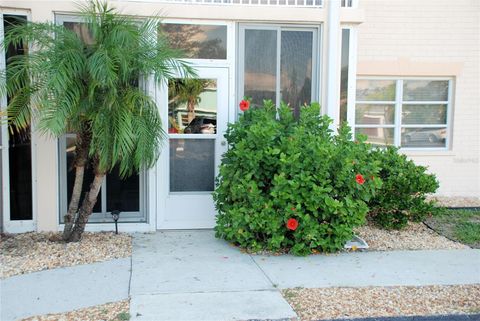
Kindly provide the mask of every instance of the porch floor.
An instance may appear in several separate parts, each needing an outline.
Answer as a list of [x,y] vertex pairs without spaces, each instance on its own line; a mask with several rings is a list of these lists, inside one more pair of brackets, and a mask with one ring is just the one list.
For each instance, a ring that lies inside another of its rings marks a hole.
[[480,283],[480,250],[452,250],[345,253],[333,255],[315,255],[307,257],[250,255],[241,252],[236,248],[221,240],[215,239],[213,231],[204,230],[200,231],[168,231],[151,234],[136,234],[134,238],[130,291],[132,320],[238,320],[261,319],[283,319],[295,317],[295,313],[279,293],[281,289],[299,287],[315,288],[319,287],[346,286],[444,285]]

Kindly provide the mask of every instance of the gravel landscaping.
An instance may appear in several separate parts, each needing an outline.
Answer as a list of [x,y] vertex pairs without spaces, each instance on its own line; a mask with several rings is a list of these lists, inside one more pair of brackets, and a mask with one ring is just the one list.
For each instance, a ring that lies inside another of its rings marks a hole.
[[406,250],[463,249],[467,249],[469,247],[460,243],[452,241],[432,230],[422,223],[411,223],[403,230],[384,230],[371,225],[363,226],[355,229],[355,233],[362,238],[368,243],[370,251]]
[[432,199],[437,201],[440,206],[449,207],[480,207],[480,197],[446,197],[436,196],[432,196],[428,199]]
[[474,285],[446,286],[400,287],[380,287],[346,288],[300,289],[288,289],[283,291],[284,296],[302,320],[334,319],[349,318],[373,317],[428,315],[457,314],[471,314],[480,312],[480,284]]
[[120,234],[116,235],[110,232],[103,232],[101,233],[84,233],[82,241],[75,243],[65,243],[60,240],[60,233],[44,233],[2,234],[0,238],[0,260],[2,263],[0,266],[0,278],[4,278],[16,275],[60,267],[92,263],[131,256],[132,247],[131,236],[127,234]]
[[20,321],[101,321],[125,321],[130,319],[129,310],[129,299],[117,302],[109,303],[102,305],[80,309],[69,312],[57,314],[51,314],[40,316],[33,316]]

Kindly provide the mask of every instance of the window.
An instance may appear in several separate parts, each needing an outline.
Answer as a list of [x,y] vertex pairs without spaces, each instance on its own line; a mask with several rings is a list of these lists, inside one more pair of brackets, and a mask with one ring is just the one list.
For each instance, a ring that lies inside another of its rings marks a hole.
[[349,74],[350,47],[350,46],[350,29],[342,29],[342,35],[341,58],[341,63],[340,86],[340,122],[348,121],[347,120],[348,94]]
[[240,30],[239,61],[240,78],[239,83],[239,100],[246,96],[251,97],[254,104],[261,105],[264,99],[269,99],[279,105],[282,100],[294,108],[318,99],[316,90],[317,68],[317,28],[298,28],[274,26],[241,26]]
[[185,58],[196,59],[227,59],[227,27],[224,25],[208,25],[192,24],[170,23],[165,23],[159,28],[159,32],[165,36],[170,46],[175,49],[181,50],[185,56]]
[[[133,175],[125,179],[121,179],[118,171],[115,169],[107,175],[103,183],[96,203],[93,210],[93,214],[89,222],[113,222],[110,213],[114,210],[122,211],[119,222],[146,222],[146,195],[145,191],[146,181],[146,174],[142,173],[137,175]],[[72,164],[74,158],[76,137],[74,134],[69,134],[59,140],[60,202],[60,222],[63,222],[63,216],[67,212],[75,177],[75,173]],[[80,22],[79,17],[57,16],[57,23],[62,24],[67,28],[76,32],[86,43],[92,43],[91,35],[85,23]],[[94,175],[91,167],[87,167],[84,176],[81,204],[84,195],[89,190],[89,186],[93,179]]]
[[[0,159],[0,162],[4,156],[8,163],[8,167],[2,170],[9,169],[3,172],[4,184],[8,184],[8,195],[9,199],[4,199],[9,203],[5,204],[10,211],[6,211],[9,221],[29,221],[33,219],[32,175],[32,155],[31,132],[30,128],[21,129],[14,126],[4,124],[0,134],[1,145],[5,146],[3,154]],[[0,70],[4,65],[7,70],[12,62],[11,58],[18,55],[25,55],[27,52],[27,45],[21,43],[16,45],[11,45],[5,49],[4,56],[0,58]],[[16,25],[27,23],[27,17],[22,15],[0,15],[1,27],[0,43],[2,42],[4,34],[11,28]],[[4,105],[10,102],[12,97],[7,96],[5,97],[0,97],[0,102]]]
[[377,145],[393,145],[413,149],[447,149],[449,144],[451,101],[451,93],[452,80],[445,79],[412,78],[396,79],[361,78],[357,80],[355,115],[355,134],[366,134],[370,143]]
[[[115,210],[121,211],[120,222],[146,222],[146,217],[144,208],[145,204],[145,183],[146,179],[145,174],[137,174],[124,179],[120,178],[118,170],[115,169],[107,175],[103,183],[96,203],[94,207],[92,216],[89,222],[111,222],[112,220],[110,213]],[[75,171],[73,164],[75,149],[76,136],[73,134],[69,134],[59,140],[60,169],[60,185],[61,203],[60,220],[63,224],[63,215],[67,212],[75,177]],[[91,166],[87,165],[84,176],[80,205],[81,206],[83,200],[83,196],[87,193],[94,176]]]
[[358,0],[341,0],[341,7],[345,7],[350,8],[359,6],[358,5]]

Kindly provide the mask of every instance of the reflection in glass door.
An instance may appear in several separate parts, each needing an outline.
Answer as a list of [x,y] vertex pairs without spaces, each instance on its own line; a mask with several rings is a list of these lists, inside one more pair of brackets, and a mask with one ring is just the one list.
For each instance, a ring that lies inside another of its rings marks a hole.
[[221,155],[227,147],[223,136],[226,130],[228,115],[228,70],[221,68],[201,68],[197,70],[199,76],[195,79],[171,79],[162,91],[168,99],[162,107],[162,114],[168,136],[168,145],[162,155],[164,170],[160,178],[163,189],[160,203],[165,205],[163,212],[160,205],[157,227],[161,229],[178,228],[210,228],[214,226],[215,211],[212,196]]
[[[1,127],[0,139],[1,149],[1,156],[0,160],[2,165],[1,173],[2,185],[2,217],[0,229],[4,228],[7,232],[23,232],[33,230],[35,225],[33,207],[32,150],[31,132],[30,127],[26,128],[20,128],[3,123]],[[23,43],[20,43],[0,49],[0,70],[8,70],[15,56],[25,55],[27,52],[27,44]],[[27,23],[27,17],[23,15],[0,14],[0,44],[3,40],[4,34],[11,28],[16,25]],[[4,110],[13,97],[7,96],[0,97],[0,101],[1,109]]]

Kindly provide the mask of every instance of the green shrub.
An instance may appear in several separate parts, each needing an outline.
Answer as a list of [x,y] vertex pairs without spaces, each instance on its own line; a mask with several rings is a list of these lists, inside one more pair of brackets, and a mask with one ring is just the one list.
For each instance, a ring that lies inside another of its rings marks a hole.
[[250,250],[288,251],[297,255],[305,255],[313,251],[332,252],[340,249],[353,235],[352,228],[364,224],[368,208],[366,204],[382,182],[375,177],[379,171],[378,162],[370,160],[370,147],[362,141],[352,142],[349,127],[342,127],[336,136],[329,128],[331,121],[327,116],[319,116],[319,104],[303,108],[298,121],[294,119],[289,108],[283,104],[279,110],[279,120],[276,120],[275,106],[267,100],[262,108],[249,108],[236,123],[230,124],[225,136],[230,148],[223,157],[214,198],[217,210],[216,236]]
[[435,202],[426,200],[426,194],[433,193],[438,189],[439,184],[434,175],[426,173],[426,167],[416,165],[404,155],[398,153],[398,149],[393,147],[389,147],[385,149],[377,149],[372,152],[372,158],[380,163],[381,169],[379,176],[383,183],[381,188],[376,194],[368,203],[370,209],[369,214],[369,218],[375,223],[381,227],[388,229],[400,229],[406,226],[409,221],[418,222],[422,221],[430,214],[436,211]]

